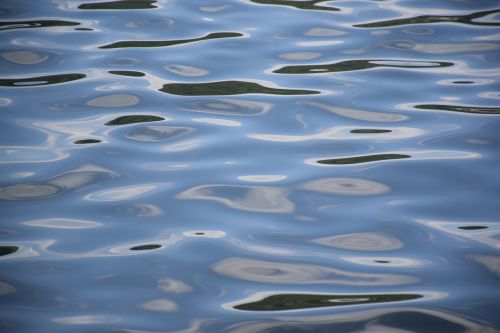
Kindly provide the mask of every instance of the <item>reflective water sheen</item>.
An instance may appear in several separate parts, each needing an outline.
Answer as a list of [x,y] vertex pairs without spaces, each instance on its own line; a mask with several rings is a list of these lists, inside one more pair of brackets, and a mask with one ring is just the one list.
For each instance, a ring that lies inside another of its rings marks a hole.
[[500,3],[487,0],[81,0],[1,0],[0,5],[0,213],[0,331],[12,333],[36,332],[183,333],[253,333],[308,332],[419,333],[500,332],[500,179],[498,175],[500,135]]

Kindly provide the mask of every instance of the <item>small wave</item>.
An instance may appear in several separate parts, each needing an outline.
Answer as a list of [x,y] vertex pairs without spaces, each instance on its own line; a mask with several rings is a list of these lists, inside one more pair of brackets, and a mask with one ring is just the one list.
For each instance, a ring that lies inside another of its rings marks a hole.
[[7,246],[3,245],[5,246],[0,246],[0,256],[4,256],[12,254],[18,251],[20,247],[8,245]]
[[318,160],[317,163],[323,164],[336,165],[355,164],[372,162],[376,161],[391,160],[397,159],[410,158],[410,155],[396,154],[376,154],[374,155],[357,156],[353,157],[343,158],[330,159]]
[[242,37],[244,35],[240,33],[228,32],[219,32],[217,33],[210,33],[204,36],[196,38],[175,40],[151,41],[121,41],[98,47],[101,49],[130,48],[137,47],[166,47],[178,45],[183,44],[192,43],[206,40],[226,38]]
[[86,77],[86,74],[74,73],[69,74],[63,74],[43,76],[34,77],[26,78],[16,78],[0,79],[0,86],[13,87],[17,87],[36,86],[56,84],[68,82],[82,79]]
[[137,246],[130,248],[130,250],[137,251],[152,250],[161,248],[161,245],[157,244],[146,244],[148,245],[143,245]]
[[495,115],[500,114],[500,107],[471,106],[459,105],[452,105],[430,104],[421,104],[419,105],[415,105],[415,108],[419,109],[428,110],[449,111],[465,113],[476,114],[482,114]]
[[4,21],[0,22],[0,31],[3,30],[21,29],[32,28],[59,27],[64,26],[73,26],[80,25],[80,23],[71,21],[57,20],[32,20],[28,21]]
[[339,9],[334,7],[318,6],[319,3],[327,2],[329,0],[303,0],[299,1],[295,0],[249,0],[254,3],[266,5],[270,5],[287,6],[305,10],[312,10],[335,11],[339,11]]
[[165,118],[157,116],[147,115],[130,115],[128,116],[122,116],[114,119],[105,123],[106,126],[110,126],[125,125],[137,123],[152,122],[165,120]]
[[226,95],[255,94],[288,95],[303,95],[318,94],[321,92],[310,90],[288,89],[266,87],[254,82],[238,81],[217,81],[219,82],[197,83],[175,83],[165,84],[159,91],[175,95],[190,96],[203,96]]
[[92,139],[81,139],[83,140],[78,140],[73,143],[76,144],[89,144],[100,143],[101,141],[102,140]]
[[453,63],[449,62],[414,61],[402,60],[385,60],[350,60],[327,64],[305,65],[285,66],[273,71],[273,73],[284,74],[316,74],[338,72],[345,72],[370,69],[380,67],[389,67],[405,69],[432,68],[453,66]]
[[413,300],[424,297],[422,295],[414,294],[351,294],[347,295],[327,294],[276,294],[264,298],[257,301],[239,304],[235,305],[233,309],[251,311],[274,311],[293,310],[313,308],[342,306],[380,303],[400,301]]
[[153,3],[156,3],[156,0],[123,0],[119,1],[104,2],[90,3],[85,3],[78,6],[79,9],[90,10],[115,10],[138,9],[153,9],[158,7]]
[[448,16],[442,15],[424,15],[415,17],[389,20],[366,23],[353,25],[354,27],[363,28],[376,28],[396,26],[415,24],[436,23],[455,23],[472,25],[491,26],[499,26],[500,24],[493,22],[487,22],[473,21],[488,15],[499,13],[500,10],[496,9],[495,10],[481,11],[466,15],[452,15]]
[[141,72],[135,71],[109,71],[110,74],[119,75],[119,76],[136,77],[143,77],[147,74]]

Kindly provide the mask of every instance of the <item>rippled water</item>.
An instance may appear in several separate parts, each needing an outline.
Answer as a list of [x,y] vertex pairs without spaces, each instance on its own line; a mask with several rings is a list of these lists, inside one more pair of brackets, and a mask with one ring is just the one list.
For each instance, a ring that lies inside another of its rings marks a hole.
[[500,197],[499,156],[500,134],[500,8],[498,2],[486,0],[359,0],[355,1],[293,0],[127,0],[106,2],[85,0],[1,0],[0,5],[1,220],[0,231],[0,331],[5,332],[120,332],[124,333],[195,332],[390,332],[500,332]]

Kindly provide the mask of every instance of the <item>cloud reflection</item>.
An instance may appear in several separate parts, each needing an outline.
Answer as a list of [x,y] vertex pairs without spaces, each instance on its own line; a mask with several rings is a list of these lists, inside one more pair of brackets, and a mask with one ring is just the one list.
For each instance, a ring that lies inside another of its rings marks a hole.
[[66,191],[80,189],[90,184],[104,181],[117,176],[116,172],[91,164],[87,164],[80,167],[63,173],[42,183],[29,183],[12,185],[0,189],[0,199],[11,200],[30,200],[51,198]]
[[208,100],[196,101],[190,101],[182,105],[181,110],[213,114],[217,114],[229,116],[233,115],[240,116],[252,116],[263,115],[269,112],[272,108],[273,104],[265,102],[260,102],[236,99],[206,99]]
[[[449,221],[444,221],[424,219],[417,219],[416,221],[430,228],[441,231],[442,233],[447,234],[458,240],[463,239],[470,239],[484,244],[496,249],[500,249],[500,241],[499,237],[500,233],[500,229],[498,226],[498,222],[471,222]],[[466,228],[471,225],[480,226],[485,226],[489,228]]]
[[364,251],[387,251],[402,248],[403,245],[401,241],[389,234],[376,232],[370,233],[355,233],[324,237],[315,239],[312,241],[315,243],[345,250]]
[[136,185],[104,190],[92,193],[85,196],[84,199],[94,201],[114,201],[129,200],[137,198],[142,196],[153,191],[159,190],[161,188],[167,188],[171,186],[170,184],[166,183],[155,183],[151,184]]
[[280,284],[329,284],[365,286],[408,284],[418,282],[418,278],[410,276],[390,274],[380,274],[360,273],[331,268],[331,267],[315,265],[277,262],[242,258],[231,258],[215,263],[212,268],[217,273],[229,277],[241,280],[263,283]]
[[317,102],[308,101],[304,101],[299,104],[314,107],[328,111],[343,117],[359,120],[374,122],[397,122],[407,120],[408,116],[392,113],[386,113],[370,111],[354,109],[336,106]]
[[349,141],[358,140],[397,140],[415,137],[423,135],[424,131],[416,128],[404,127],[387,127],[383,130],[381,130],[366,128],[360,130],[358,127],[346,126],[334,126],[336,127],[327,128],[312,134],[304,135],[290,135],[268,134],[262,134],[252,133],[247,135],[247,137],[258,140],[278,142],[302,142],[316,140],[345,140]]
[[166,278],[158,280],[157,288],[166,293],[173,293],[178,294],[191,292],[194,289],[183,281],[167,278]]
[[78,219],[64,218],[48,218],[44,219],[39,219],[22,222],[22,224],[31,226],[48,228],[63,229],[85,229],[94,228],[102,226],[102,224],[97,222]]
[[179,194],[176,198],[187,200],[207,200],[219,202],[231,208],[241,210],[255,212],[280,213],[287,213],[292,212],[295,208],[294,204],[287,199],[288,191],[284,189],[275,187],[255,186],[216,185],[204,185],[195,187],[187,190]]
[[119,321],[116,317],[112,316],[100,315],[83,315],[81,316],[77,316],[59,317],[53,318],[53,321],[60,324],[77,325],[87,325],[94,324],[111,323],[115,323]]
[[146,302],[141,304],[140,307],[141,308],[146,310],[164,312],[170,312],[177,311],[178,307],[176,303],[170,300],[162,298],[163,299],[157,299]]
[[327,193],[352,196],[375,195],[387,193],[390,191],[389,187],[381,183],[369,180],[358,178],[342,178],[328,178],[318,179],[306,182],[300,185],[300,188],[311,191],[323,193]]
[[95,98],[85,103],[89,106],[96,107],[100,107],[117,108],[131,106],[138,104],[140,100],[137,96],[128,94],[111,94],[113,95],[108,95]]

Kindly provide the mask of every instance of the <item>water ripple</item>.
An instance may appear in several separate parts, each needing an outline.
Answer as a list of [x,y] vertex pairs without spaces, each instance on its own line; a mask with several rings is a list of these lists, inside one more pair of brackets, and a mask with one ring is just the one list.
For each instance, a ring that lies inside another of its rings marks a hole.
[[500,107],[473,106],[459,105],[432,104],[421,104],[413,106],[418,109],[429,110],[450,111],[457,112],[475,114],[480,114],[493,115],[500,114]]
[[233,307],[238,310],[253,311],[277,311],[303,309],[328,307],[347,306],[351,305],[370,304],[393,302],[397,302],[422,298],[422,295],[412,294],[382,294],[376,295],[366,294],[348,295],[326,294],[275,294],[256,301],[237,304]]
[[321,164],[336,165],[354,164],[371,162],[378,161],[390,160],[406,158],[410,158],[410,155],[396,154],[377,154],[375,155],[371,155],[359,156],[343,158],[330,159],[318,160],[317,162]]
[[64,74],[41,76],[25,78],[0,78],[0,86],[13,87],[19,87],[36,86],[56,84],[68,82],[82,79],[86,77],[86,74],[73,73],[69,74]]
[[281,284],[305,284],[309,285],[314,284],[357,285],[371,286],[378,285],[397,285],[415,283],[418,279],[409,276],[388,274],[378,274],[360,273],[335,269],[330,267],[314,265],[276,262],[250,259],[244,258],[231,258],[214,264],[213,269],[216,273],[236,279],[262,283]]
[[153,47],[166,47],[178,45],[198,42],[206,40],[217,39],[230,38],[241,37],[244,35],[240,33],[230,32],[218,32],[216,33],[210,33],[204,36],[196,38],[175,40],[151,41],[146,41],[142,40],[138,41],[121,41],[98,47],[101,49],[132,48],[136,48]]
[[281,67],[273,71],[274,73],[283,74],[314,74],[338,72],[343,72],[363,70],[382,67],[405,69],[434,68],[440,68],[453,66],[454,64],[450,62],[440,62],[420,61],[388,59],[371,59],[367,60],[347,60],[328,64],[298,65]]
[[318,94],[321,92],[310,90],[288,89],[266,87],[254,82],[238,81],[220,81],[218,82],[196,83],[171,83],[163,85],[160,91],[174,95],[189,96],[205,96],[228,95],[255,94],[288,95],[303,95]]
[[298,1],[294,0],[247,0],[254,3],[267,5],[290,6],[298,9],[309,10],[333,11],[339,11],[339,9],[334,7],[326,6],[318,6],[317,4],[329,1],[327,0],[302,0]]
[[158,8],[154,3],[158,2],[155,0],[118,0],[120,1],[97,2],[80,4],[78,7],[79,9],[94,10],[113,10],[134,9],[145,9]]
[[455,23],[471,25],[488,26],[499,26],[500,24],[496,22],[483,22],[477,20],[490,15],[499,13],[500,10],[496,9],[492,10],[482,11],[464,15],[423,15],[415,17],[406,18],[372,22],[371,23],[355,24],[354,27],[365,28],[376,28],[398,26],[415,24],[438,23]]
[[27,21],[0,21],[0,31],[5,30],[21,29],[32,28],[39,28],[69,26],[76,26],[81,24],[77,22],[59,20],[31,20]]
[[498,332],[500,221],[498,212],[499,78],[500,7],[491,1],[401,0],[374,1],[279,0],[191,1],[157,0],[1,0],[0,5],[0,247],[0,327],[9,333],[40,332],[120,332],[124,333],[377,332],[479,332]]
[[130,115],[128,116],[122,116],[107,122],[107,123],[103,124],[107,126],[112,126],[125,125],[138,123],[153,122],[165,120],[165,118],[156,116],[146,115]]

